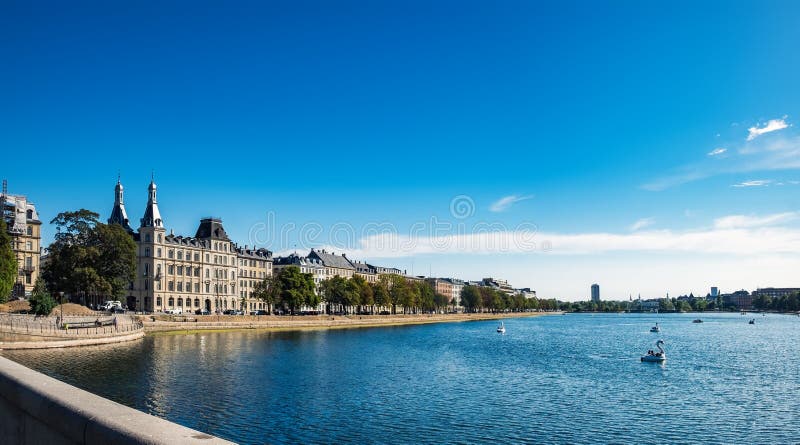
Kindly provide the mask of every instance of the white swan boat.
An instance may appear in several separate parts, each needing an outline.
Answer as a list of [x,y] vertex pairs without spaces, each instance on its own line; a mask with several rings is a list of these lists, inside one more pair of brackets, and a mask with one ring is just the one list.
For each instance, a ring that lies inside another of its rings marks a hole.
[[506,331],[506,329],[503,322],[501,321],[500,325],[497,327],[496,331],[499,333],[504,334]]
[[641,356],[641,362],[651,362],[662,363],[666,361],[666,355],[664,349],[661,347],[664,343],[663,339],[656,342],[656,346],[660,352],[649,351],[646,355]]
[[661,330],[657,322],[650,330],[650,332],[654,332],[656,333],[661,332]]

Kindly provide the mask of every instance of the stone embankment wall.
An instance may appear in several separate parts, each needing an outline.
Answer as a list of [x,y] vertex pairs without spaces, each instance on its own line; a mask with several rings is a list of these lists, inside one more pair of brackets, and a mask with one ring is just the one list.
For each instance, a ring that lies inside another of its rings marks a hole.
[[0,349],[25,349],[48,348],[92,345],[114,343],[139,339],[145,335],[143,325],[138,318],[126,315],[96,316],[68,316],[63,318],[57,317],[37,317],[32,315],[0,314]]
[[169,444],[206,445],[227,444],[231,442],[155,417],[98,396],[44,375],[0,356],[0,437],[3,444],[46,444],[50,445],[73,444]]

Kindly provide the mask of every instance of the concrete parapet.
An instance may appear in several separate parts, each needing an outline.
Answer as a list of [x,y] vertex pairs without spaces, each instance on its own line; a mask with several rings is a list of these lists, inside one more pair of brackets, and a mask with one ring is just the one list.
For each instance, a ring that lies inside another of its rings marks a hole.
[[37,372],[0,356],[0,436],[3,444],[45,444],[50,445],[73,444],[152,444],[166,444],[211,445],[232,443],[221,439],[144,413],[90,393]]

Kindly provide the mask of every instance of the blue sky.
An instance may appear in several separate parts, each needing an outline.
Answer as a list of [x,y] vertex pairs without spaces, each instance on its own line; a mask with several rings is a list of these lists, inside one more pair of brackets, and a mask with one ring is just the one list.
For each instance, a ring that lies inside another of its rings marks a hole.
[[[155,169],[161,210],[169,229],[191,236],[201,216],[221,216],[230,235],[241,244],[260,244],[278,252],[323,245],[365,260],[427,274],[475,279],[491,275],[560,299],[587,299],[591,282],[600,283],[603,298],[706,292],[712,284],[728,290],[761,286],[800,286],[795,274],[800,264],[800,135],[798,131],[800,4],[793,2],[609,2],[587,7],[584,2],[235,2],[5,2],[0,5],[0,149],[34,162],[1,167],[12,193],[29,195],[46,221],[61,211],[85,207],[109,216],[117,173],[121,172],[130,219],[139,222],[151,173]],[[380,223],[383,244],[365,238]],[[454,213],[453,202],[466,204],[466,214]],[[497,242],[480,242],[485,231]]]

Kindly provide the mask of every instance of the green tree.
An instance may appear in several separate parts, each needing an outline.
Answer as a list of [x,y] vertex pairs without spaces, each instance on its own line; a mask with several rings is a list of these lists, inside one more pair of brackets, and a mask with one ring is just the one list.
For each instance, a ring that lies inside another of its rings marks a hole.
[[7,226],[4,218],[0,218],[0,303],[5,303],[8,299],[18,274],[18,265],[16,257],[12,249],[11,242],[11,236],[9,235]]
[[366,279],[359,275],[354,275],[350,280],[355,284],[358,290],[358,311],[359,313],[363,311],[362,306],[369,307],[371,312],[374,305],[374,293],[371,285],[366,280]]
[[410,294],[409,284],[404,277],[397,275],[388,275],[389,279],[388,288],[391,306],[392,306],[392,314],[396,314],[396,310],[397,306],[413,298]]
[[55,301],[47,290],[44,282],[41,278],[37,278],[29,300],[32,312],[37,315],[44,316],[48,316],[57,303]]
[[135,278],[136,260],[136,245],[132,238],[121,226],[114,224],[108,225],[98,222],[98,214],[87,210],[83,209],[73,212],[62,212],[51,221],[57,228],[55,240],[49,247],[49,258],[41,273],[49,289],[62,291],[72,295],[89,295],[119,298],[124,296],[129,284]]
[[462,287],[461,296],[461,300],[462,304],[467,312],[475,312],[481,307],[482,301],[481,295],[479,291],[477,286],[466,285]]
[[269,276],[256,283],[251,294],[252,297],[264,302],[267,306],[267,310],[271,315],[273,306],[277,300],[279,294],[279,290],[275,276]]
[[288,266],[280,271],[277,276],[278,294],[278,302],[294,315],[298,308],[310,301],[314,292],[314,284],[312,275],[307,273],[302,273],[299,267],[295,266]]
[[379,276],[377,281],[372,284],[374,303],[376,305],[379,307],[388,307],[391,303],[391,299],[389,294],[388,285],[388,276],[384,274]]

